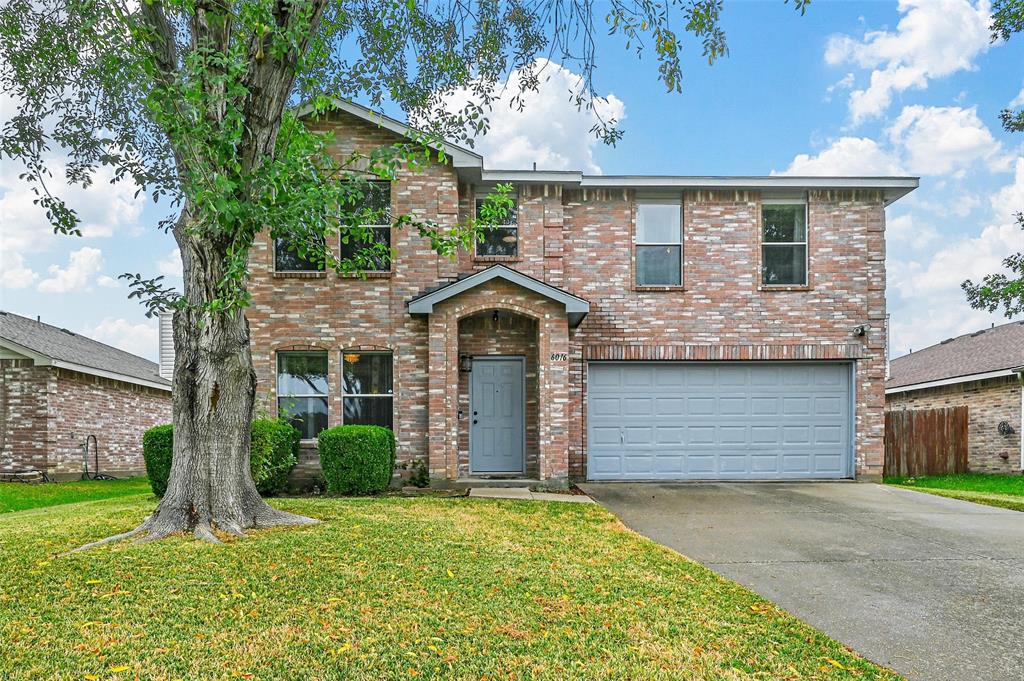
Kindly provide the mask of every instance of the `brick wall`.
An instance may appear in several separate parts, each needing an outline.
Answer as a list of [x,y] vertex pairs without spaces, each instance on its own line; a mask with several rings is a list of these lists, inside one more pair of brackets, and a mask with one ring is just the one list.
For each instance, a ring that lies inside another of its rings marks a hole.
[[[169,392],[62,369],[56,371],[55,385],[49,396],[50,425],[49,430],[49,470],[58,477],[77,477],[82,471],[82,443],[88,435],[96,435],[99,457],[99,472],[121,477],[144,474],[145,466],[142,454],[142,435],[149,428],[172,421],[172,404]],[[90,445],[89,470],[95,472],[95,459]]]
[[[810,271],[808,286],[766,289],[760,286],[760,193],[751,191],[681,191],[684,229],[684,286],[638,290],[634,284],[632,247],[635,193],[625,190],[585,190],[526,184],[519,186],[519,254],[500,262],[591,301],[591,312],[577,330],[551,330],[569,355],[568,363],[550,364],[543,340],[538,345],[541,413],[548,395],[543,388],[543,373],[565,377],[567,391],[550,423],[552,442],[564,444],[569,474],[581,477],[585,471],[585,362],[589,358],[612,356],[693,359],[840,359],[855,361],[857,475],[880,476],[883,456],[885,301],[884,199],[877,191],[812,191],[808,193]],[[342,349],[369,345],[392,349],[395,363],[395,424],[399,459],[424,458],[446,446],[459,447],[458,426],[447,421],[459,405],[458,377],[453,372],[449,386],[431,384],[430,364],[472,341],[450,323],[435,330],[448,338],[435,338],[434,320],[407,314],[406,301],[429,288],[495,263],[464,251],[454,262],[435,255],[425,240],[407,231],[393,234],[394,271],[360,280],[332,273],[307,275],[273,273],[270,239],[262,238],[252,251],[252,306],[248,311],[260,393],[269,411],[274,412],[275,352],[290,345],[309,344],[329,350],[331,380],[330,425],[341,423],[340,360]],[[451,164],[432,164],[416,172],[401,171],[391,190],[394,214],[409,213],[448,225],[471,216],[475,188],[461,184]],[[338,154],[394,141],[391,134],[350,116],[340,114],[318,125],[335,130]],[[430,461],[434,475],[456,477],[458,456]],[[531,300],[523,309],[529,315],[547,314],[542,301]],[[867,336],[853,337],[852,326],[871,324]],[[543,425],[538,425],[539,450],[547,441]]]
[[[969,406],[968,440],[969,445],[968,460],[969,469],[974,472],[1017,474],[1021,472],[1021,385],[1017,377],[1002,377],[887,395],[885,407],[889,410],[914,409],[926,409],[955,406]],[[1017,431],[1009,436],[999,434],[997,428],[999,421],[1006,421]]]
[[[143,474],[145,470],[142,454],[142,434],[149,427],[171,421],[171,398],[168,392],[56,368],[32,365],[32,360],[0,360],[0,426],[4,426],[4,438],[0,470],[38,469],[57,479],[77,479],[83,471],[82,443],[90,433],[97,437],[100,472],[120,477]],[[89,471],[95,472],[95,458],[90,445]]]
[[2,359],[0,363],[0,437],[4,438],[0,444],[0,471],[46,470],[48,429],[47,396],[51,389],[52,370],[46,367],[36,367],[31,359]]

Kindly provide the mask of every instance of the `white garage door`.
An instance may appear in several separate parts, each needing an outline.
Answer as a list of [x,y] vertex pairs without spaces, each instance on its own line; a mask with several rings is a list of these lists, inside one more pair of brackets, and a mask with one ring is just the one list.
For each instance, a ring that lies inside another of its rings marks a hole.
[[671,480],[714,479],[718,480],[827,479],[852,477],[852,428],[851,365],[847,363],[769,363],[593,362],[589,364],[588,393],[588,478],[592,480]]

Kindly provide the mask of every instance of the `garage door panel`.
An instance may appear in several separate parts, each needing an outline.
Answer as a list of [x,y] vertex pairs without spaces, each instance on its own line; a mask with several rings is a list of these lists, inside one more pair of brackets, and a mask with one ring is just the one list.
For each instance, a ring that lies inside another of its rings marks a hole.
[[840,478],[852,473],[852,447],[850,365],[818,363],[795,364],[737,363],[591,363],[588,384],[588,474],[591,479],[732,479]]

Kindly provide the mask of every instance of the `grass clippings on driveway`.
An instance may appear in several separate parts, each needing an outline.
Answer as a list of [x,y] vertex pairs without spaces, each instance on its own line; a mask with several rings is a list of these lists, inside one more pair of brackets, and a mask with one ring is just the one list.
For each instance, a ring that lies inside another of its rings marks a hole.
[[0,513],[79,502],[147,494],[152,494],[148,479],[143,477],[115,480],[94,480],[74,482],[50,483],[0,482]]
[[265,531],[221,547],[179,538],[138,545],[118,544],[60,558],[56,555],[91,540],[129,529],[153,509],[152,500],[125,499],[7,514],[0,528],[0,678],[189,679],[226,678],[279,679],[603,679],[894,679],[898,676],[877,667],[745,589],[624,528],[611,514],[597,506],[554,503],[392,497],[371,499],[292,499],[275,501],[280,507],[324,519],[324,524],[302,529]]
[[946,497],[1018,511],[1024,511],[1024,475],[974,474],[958,474],[953,475],[906,478],[889,477],[885,479],[885,483],[904,488]]

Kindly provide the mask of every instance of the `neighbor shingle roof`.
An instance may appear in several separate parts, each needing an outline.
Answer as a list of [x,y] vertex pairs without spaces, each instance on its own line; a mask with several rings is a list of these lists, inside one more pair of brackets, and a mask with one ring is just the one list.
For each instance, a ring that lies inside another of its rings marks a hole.
[[8,312],[0,311],[0,344],[7,341],[57,361],[124,376],[126,380],[136,379],[169,387],[171,383],[160,377],[156,363],[67,330]]
[[885,388],[894,388],[920,383],[1017,368],[1024,366],[1024,322],[1018,321],[956,337],[927,348],[892,360],[890,364],[890,377]]

